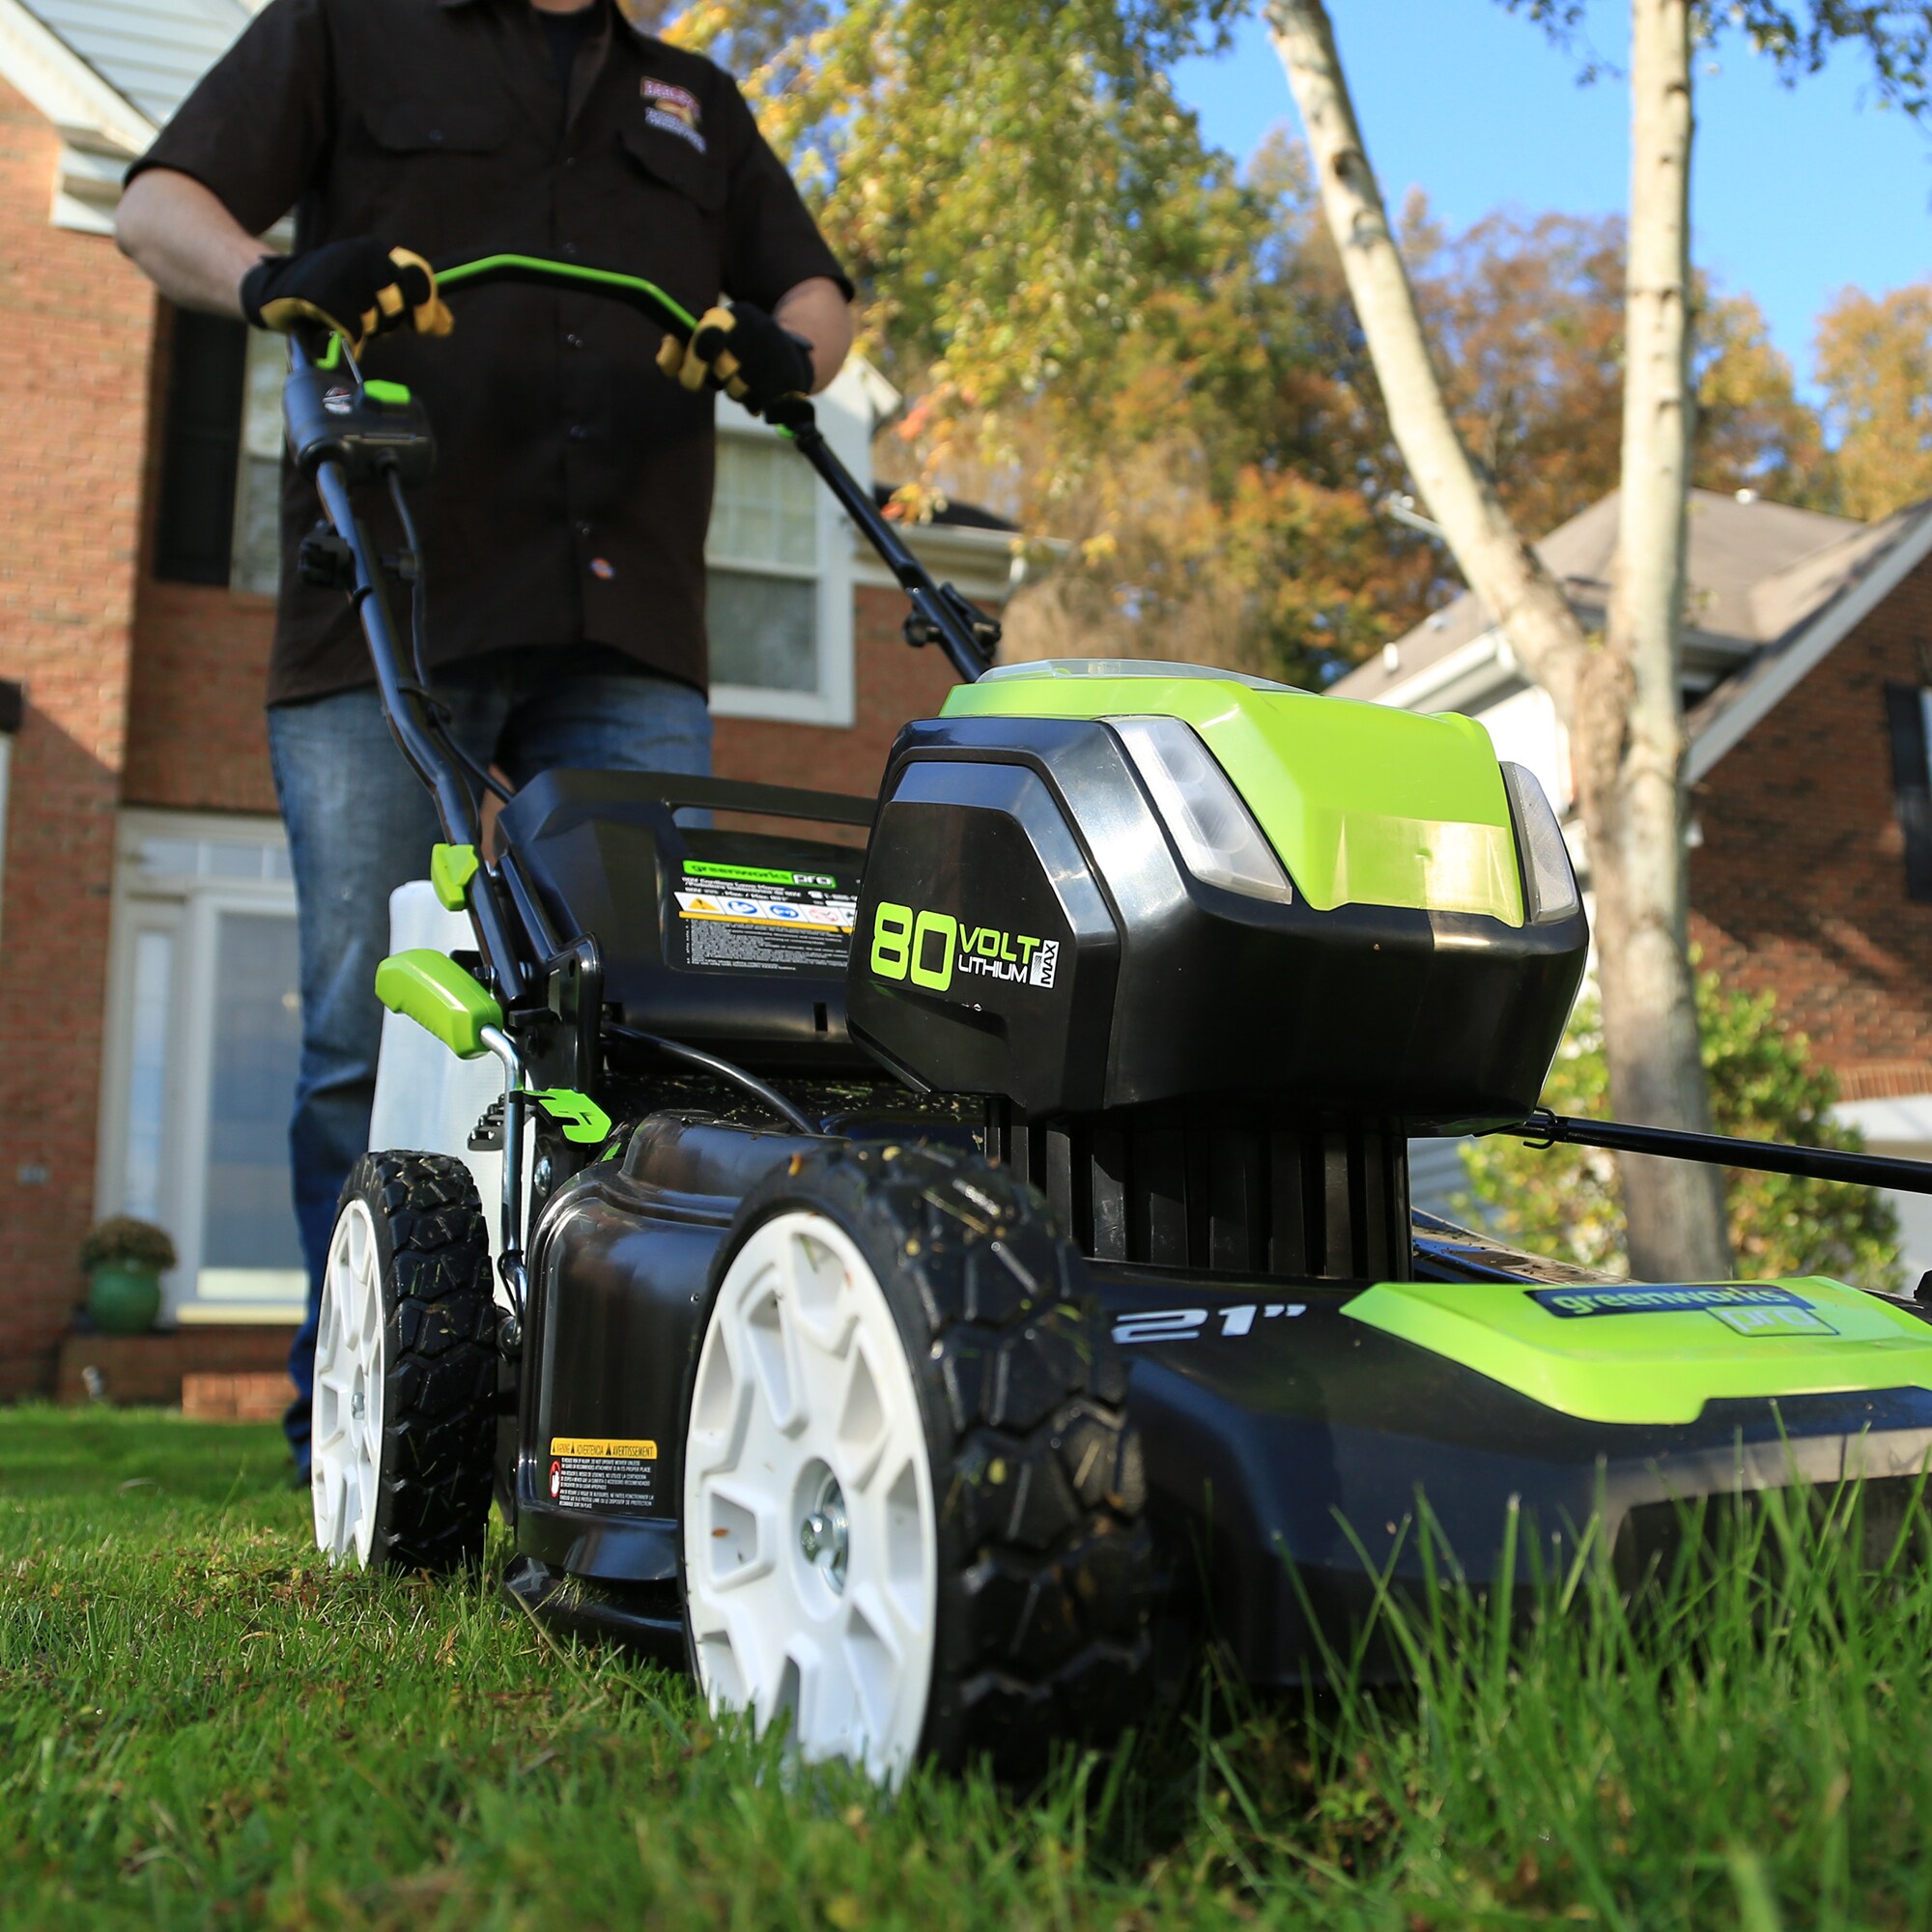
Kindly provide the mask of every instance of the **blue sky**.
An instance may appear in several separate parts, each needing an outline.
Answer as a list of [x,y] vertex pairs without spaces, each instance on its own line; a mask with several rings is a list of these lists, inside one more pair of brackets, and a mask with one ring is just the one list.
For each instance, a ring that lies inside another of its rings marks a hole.
[[[1806,380],[1814,317],[1839,288],[1854,283],[1874,294],[1932,275],[1932,133],[1874,105],[1867,60],[1855,49],[1841,50],[1824,71],[1786,91],[1738,39],[1726,39],[1705,54],[1720,71],[1697,73],[1698,132],[1692,182],[1695,258],[1727,290],[1749,290],[1764,307],[1775,338]],[[1492,0],[1331,0],[1331,12],[1371,156],[1393,206],[1412,184],[1425,188],[1436,214],[1454,229],[1467,226],[1498,205],[1583,213],[1619,211],[1627,201],[1627,96],[1616,80],[1577,87],[1575,62]],[[1200,113],[1208,140],[1243,158],[1293,111],[1282,71],[1262,27],[1248,21],[1229,55],[1186,63],[1175,76],[1181,97]],[[1625,10],[1599,2],[1606,34]],[[1621,58],[1624,42],[1599,43],[1606,57]]]

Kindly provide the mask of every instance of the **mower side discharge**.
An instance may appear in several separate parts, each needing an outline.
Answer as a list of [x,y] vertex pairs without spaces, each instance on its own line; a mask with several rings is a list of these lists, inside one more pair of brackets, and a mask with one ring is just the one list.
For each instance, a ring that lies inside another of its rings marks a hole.
[[[1678,1291],[1740,1315],[1834,1295],[1862,1302],[1898,1341],[1841,1343],[1833,1363],[1814,1375],[1801,1351],[1831,1346],[1825,1336],[1764,1342],[1725,1328],[1708,1309],[1643,1318],[1720,1337],[1716,1386],[1757,1351],[1793,1351],[1759,1368],[1760,1385],[1839,1383],[1812,1393],[1712,1398],[1685,1421],[1614,1423],[1569,1413],[1362,1317],[1389,1286],[1162,1278],[1135,1270],[1131,1279],[1102,1274],[1097,1285],[1132,1364],[1130,1410],[1146,1445],[1151,1513],[1167,1583],[1189,1624],[1214,1632],[1250,1682],[1285,1686],[1321,1675],[1323,1645],[1341,1651],[1374,1607],[1378,1577],[1400,1595],[1425,1585],[1425,1508],[1435,1572],[1455,1567],[1479,1583],[1497,1576],[1506,1537],[1520,1531],[1516,1576],[1529,1591],[1530,1542],[1547,1573],[1569,1559],[1592,1521],[1626,1582],[1677,1547],[1687,1509],[1780,1490],[1863,1481],[1866,1523],[1882,1561],[1932,1458],[1932,1327],[1915,1308],[1823,1283],[1790,1284],[1791,1303],[1766,1304],[1761,1287]],[[1545,1316],[1535,1285],[1458,1284],[1454,1293],[1558,1324],[1610,1329],[1632,1319]],[[1678,1361],[1663,1350],[1630,1354],[1602,1378],[1610,1394],[1634,1400],[1672,1378]]]

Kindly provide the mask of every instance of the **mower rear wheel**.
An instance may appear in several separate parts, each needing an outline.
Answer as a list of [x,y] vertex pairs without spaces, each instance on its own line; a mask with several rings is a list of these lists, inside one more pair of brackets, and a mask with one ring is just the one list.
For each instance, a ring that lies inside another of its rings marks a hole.
[[325,1276],[317,1343],[311,1456],[311,1484],[316,1542],[332,1563],[402,1571],[445,1571],[480,1562],[490,1502],[496,1417],[496,1319],[487,1231],[471,1176],[462,1161],[442,1155],[388,1152],[362,1155],[343,1188]]
[[1127,1719],[1148,1657],[1146,1584],[1150,1554],[1139,1444],[1124,1418],[1125,1371],[1099,1322],[1082,1307],[1084,1264],[1037,1194],[987,1164],[934,1150],[885,1148],[810,1154],[748,1199],[715,1267],[682,1438],[687,1622],[695,1669],[714,1709],[750,1709],[759,1732],[782,1719],[791,1749],[807,1762],[844,1757],[888,1783],[922,1757],[952,1766],[984,1752],[1009,1776],[1038,1768],[1053,1739],[1103,1735]]

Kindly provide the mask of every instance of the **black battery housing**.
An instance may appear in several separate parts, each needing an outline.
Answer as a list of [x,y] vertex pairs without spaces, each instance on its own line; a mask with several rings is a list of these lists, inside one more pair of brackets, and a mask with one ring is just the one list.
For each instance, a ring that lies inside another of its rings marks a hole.
[[1208,885],[1188,872],[1119,737],[1105,723],[1010,717],[920,721],[902,731],[891,757],[861,892],[846,998],[851,1035],[924,1089],[1005,1096],[1030,1116],[1088,1114],[1188,1098],[1239,1095],[1292,1111],[1404,1120],[1417,1126],[1518,1121],[1534,1107],[1583,971],[1589,931],[1581,909],[1549,923],[1514,926],[1486,916],[1352,904],[1322,912],[1295,895],[1284,903]]
[[[699,926],[681,915],[679,893],[696,867],[710,867],[719,894],[732,893],[731,875],[747,881],[795,875],[848,901],[858,892],[863,847],[808,836],[793,825],[843,826],[855,842],[873,813],[872,800],[763,785],[637,772],[552,770],[524,785],[501,811],[500,836],[558,947],[587,936],[600,951],[603,997],[626,1025],[724,1055],[753,1071],[842,1078],[876,1076],[876,1062],[847,1037],[844,1008],[847,934],[817,932],[785,953],[773,946],[697,953],[691,943]],[[757,928],[721,923],[710,931],[750,934]],[[688,823],[694,809],[709,822]]]

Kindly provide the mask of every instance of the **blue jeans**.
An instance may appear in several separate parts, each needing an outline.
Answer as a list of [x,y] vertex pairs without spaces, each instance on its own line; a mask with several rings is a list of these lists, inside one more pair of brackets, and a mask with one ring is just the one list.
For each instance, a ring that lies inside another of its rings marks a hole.
[[[270,756],[288,838],[298,902],[303,1038],[291,1129],[294,1202],[309,1282],[307,1316],[292,1346],[289,1368],[298,1392],[284,1424],[298,1465],[307,1464],[315,1341],[325,1263],[341,1186],[367,1144],[383,1016],[372,986],[377,966],[388,952],[389,895],[400,885],[427,875],[431,847],[441,836],[430,797],[396,747],[373,687],[270,708]],[[690,686],[647,674],[612,649],[501,651],[438,671],[435,692],[452,713],[454,736],[478,762],[493,763],[518,787],[547,768],[623,769],[703,775],[710,771],[711,724],[704,698]]]

